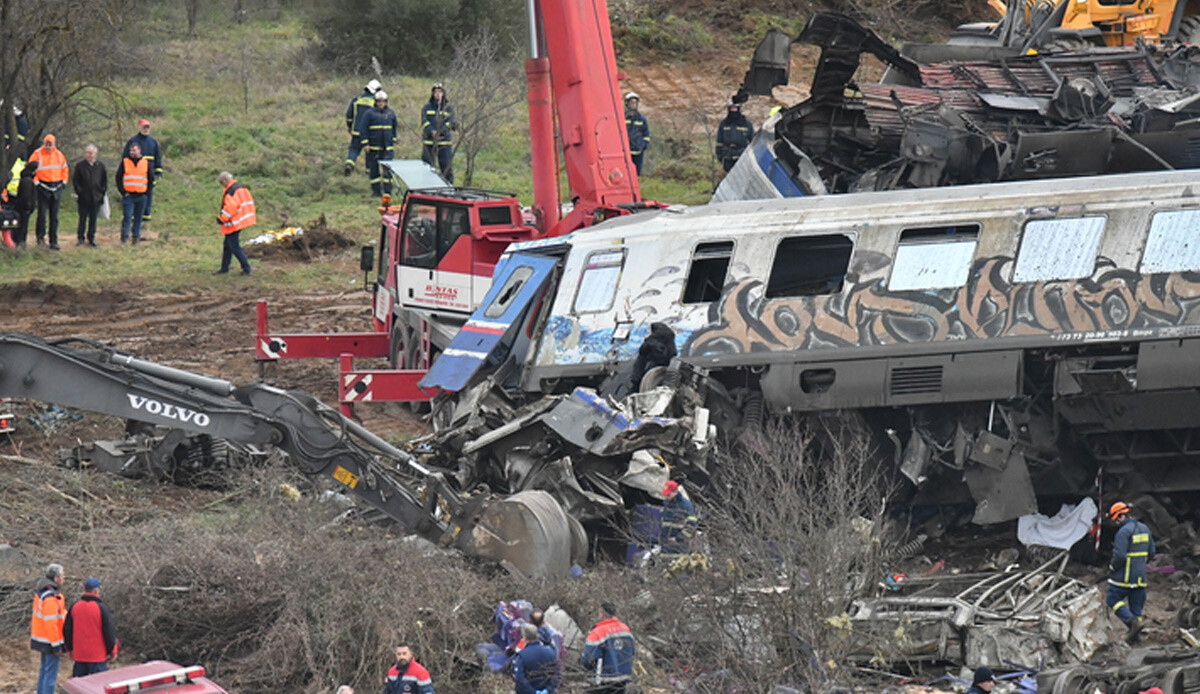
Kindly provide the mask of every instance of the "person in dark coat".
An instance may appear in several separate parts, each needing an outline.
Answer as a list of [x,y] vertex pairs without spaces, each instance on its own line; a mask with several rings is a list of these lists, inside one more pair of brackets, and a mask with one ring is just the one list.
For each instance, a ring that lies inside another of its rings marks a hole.
[[454,108],[449,102],[442,83],[438,82],[431,87],[430,99],[421,110],[422,145],[422,160],[438,169],[449,184],[454,182],[452,163],[454,151],[452,130],[457,130],[458,126]]
[[366,149],[366,167],[373,195],[377,197],[392,193],[391,177],[383,172],[380,162],[394,158],[394,145],[398,130],[398,122],[394,111],[388,107],[388,94],[382,90],[377,90],[374,96],[374,107],[363,111],[355,128],[359,135],[357,142],[353,142],[346,161],[351,164],[362,149]]
[[975,670],[973,678],[972,686],[967,690],[967,694],[989,694],[993,689],[995,682],[993,671],[988,666],[981,666]]
[[1144,625],[1143,610],[1146,597],[1146,564],[1155,557],[1156,550],[1151,532],[1147,526],[1132,516],[1133,506],[1122,501],[1117,501],[1110,508],[1110,518],[1120,526],[1114,537],[1106,603],[1127,628],[1126,640],[1131,644],[1136,641]]
[[513,657],[512,664],[512,674],[515,685],[515,694],[556,694],[560,682],[559,659],[554,649],[540,641],[538,626],[526,624],[521,627],[526,646]]
[[645,116],[639,111],[640,99],[638,93],[630,91],[625,97],[625,121],[630,148],[631,160],[637,173],[641,175],[644,155],[650,144],[650,130]]
[[747,117],[741,113],[741,105],[731,100],[727,103],[727,116],[719,123],[716,145],[716,154],[726,172],[730,171],[752,140],[754,133],[753,125]]
[[19,248],[25,247],[28,229],[28,222],[37,205],[36,183],[34,179],[38,166],[37,161],[27,163],[21,173],[15,201],[15,208],[20,216],[18,226],[12,236],[15,245]]
[[77,200],[79,219],[77,229],[77,245],[81,246],[86,243],[91,247],[96,247],[95,237],[98,214],[103,203],[107,189],[107,173],[105,165],[97,158],[98,148],[90,143],[85,150],[85,156],[74,167],[72,181]]

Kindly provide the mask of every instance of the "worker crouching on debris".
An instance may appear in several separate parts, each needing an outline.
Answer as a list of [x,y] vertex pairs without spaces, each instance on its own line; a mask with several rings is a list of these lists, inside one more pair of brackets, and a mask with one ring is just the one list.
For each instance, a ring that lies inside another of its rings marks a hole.
[[588,679],[591,686],[588,690],[589,694],[624,694],[632,678],[635,649],[634,641],[629,627],[618,619],[615,606],[605,601],[600,607],[599,614],[600,620],[588,634],[581,657],[581,663],[589,672]]
[[1126,640],[1131,643],[1136,641],[1143,626],[1143,609],[1145,601],[1146,575],[1146,563],[1155,556],[1155,547],[1150,531],[1146,525],[1137,520],[1130,514],[1132,507],[1124,502],[1119,501],[1110,506],[1110,519],[1120,524],[1114,540],[1106,602],[1116,615],[1128,628]]
[[698,521],[695,508],[678,483],[669,479],[663,486],[661,493],[665,500],[662,513],[660,538],[661,556],[669,561],[690,553]]
[[521,629],[525,646],[512,659],[512,673],[514,680],[516,694],[555,694],[559,687],[560,673],[558,656],[554,649],[540,640],[539,627],[533,624],[524,624]]
[[430,675],[422,665],[415,661],[411,648],[407,645],[398,645],[395,652],[396,662],[387,674],[383,694],[434,694]]

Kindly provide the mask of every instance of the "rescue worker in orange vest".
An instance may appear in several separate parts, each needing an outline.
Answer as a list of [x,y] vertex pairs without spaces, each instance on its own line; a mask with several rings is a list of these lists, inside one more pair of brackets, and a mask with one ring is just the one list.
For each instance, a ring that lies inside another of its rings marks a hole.
[[84,582],[84,594],[68,611],[63,627],[64,649],[70,652],[74,661],[73,678],[107,671],[107,661],[117,656],[120,644],[116,637],[111,614],[107,606],[99,597],[100,581],[93,576]]
[[132,237],[132,243],[136,245],[140,240],[140,232],[152,184],[149,159],[142,156],[140,145],[133,143],[129,149],[129,155],[123,159],[116,172],[115,181],[118,190],[122,196],[122,205],[123,213],[121,229],[121,244],[127,243]]
[[49,217],[49,250],[59,250],[57,239],[61,196],[69,176],[66,158],[56,147],[56,138],[52,133],[44,136],[43,145],[30,155],[29,161],[39,163],[35,175],[37,204],[36,237],[38,246],[46,246],[45,239],[47,231],[47,217]]
[[256,223],[256,206],[249,190],[236,181],[230,172],[221,172],[218,177],[218,183],[223,186],[222,208],[217,218],[224,236],[221,268],[213,274],[228,274],[233,256],[237,258],[243,275],[251,275],[251,267],[240,245],[240,231]]
[[60,593],[64,578],[64,571],[62,566],[56,563],[52,563],[47,566],[45,574],[35,588],[31,625],[31,648],[41,653],[41,662],[36,689],[36,694],[54,694],[61,655],[64,649],[64,622],[67,613],[64,596]]

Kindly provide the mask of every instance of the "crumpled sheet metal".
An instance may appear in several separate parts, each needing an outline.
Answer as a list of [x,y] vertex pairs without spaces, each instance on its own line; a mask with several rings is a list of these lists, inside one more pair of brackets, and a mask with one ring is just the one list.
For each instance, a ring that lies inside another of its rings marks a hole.
[[690,420],[656,416],[639,416],[603,398],[590,389],[579,387],[541,419],[546,426],[567,442],[595,455],[610,456],[628,453],[655,444],[665,447],[675,447],[691,438]]

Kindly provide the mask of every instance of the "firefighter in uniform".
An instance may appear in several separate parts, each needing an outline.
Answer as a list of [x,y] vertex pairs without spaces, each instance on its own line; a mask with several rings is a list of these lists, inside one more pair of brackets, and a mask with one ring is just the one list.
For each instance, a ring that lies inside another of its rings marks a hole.
[[660,542],[662,558],[672,560],[690,553],[692,540],[694,536],[698,520],[694,505],[685,495],[676,481],[668,480],[663,487],[660,494],[665,498],[662,514]]
[[453,106],[448,102],[442,83],[438,82],[432,86],[430,99],[422,108],[421,116],[422,140],[423,144],[422,159],[428,164],[437,168],[448,182],[453,183],[454,179],[452,165],[454,151],[452,131],[458,129],[458,124]]
[[44,576],[36,586],[32,611],[31,630],[31,648],[41,653],[41,662],[36,690],[36,694],[54,694],[61,655],[64,648],[63,628],[67,612],[64,596],[60,593],[64,578],[63,566],[53,563],[48,565]]
[[644,154],[650,143],[650,130],[646,118],[639,112],[640,98],[637,93],[631,91],[625,95],[625,120],[631,155],[631,159],[637,173],[641,175]]
[[727,115],[719,124],[716,146],[716,154],[726,172],[729,172],[751,141],[754,134],[754,128],[749,119],[741,112],[741,105],[731,100],[727,104]]
[[393,158],[397,129],[397,119],[395,113],[387,106],[388,94],[380,89],[374,96],[374,107],[363,111],[356,128],[359,133],[357,142],[353,143],[348,156],[347,166],[356,160],[359,152],[365,148],[367,171],[373,195],[378,197],[385,193],[391,194],[391,182],[389,177],[383,175],[379,161]]
[[[350,135],[350,141],[349,152],[356,152],[355,143],[361,139],[360,134],[356,127],[363,113],[374,105],[374,96],[382,88],[378,80],[373,79],[366,84],[362,93],[352,99],[346,111],[345,118],[347,130]],[[348,176],[352,173],[354,161],[348,158],[345,162],[344,169],[344,175]]]
[[1106,603],[1127,627],[1126,640],[1134,643],[1143,627],[1142,615],[1145,599],[1147,562],[1155,556],[1155,547],[1150,531],[1146,525],[1131,516],[1132,507],[1124,502],[1119,501],[1110,506],[1110,518],[1119,524],[1114,541]]

